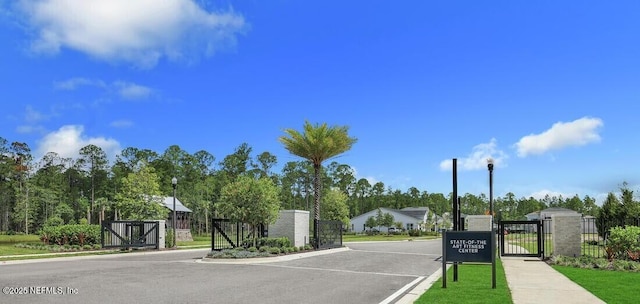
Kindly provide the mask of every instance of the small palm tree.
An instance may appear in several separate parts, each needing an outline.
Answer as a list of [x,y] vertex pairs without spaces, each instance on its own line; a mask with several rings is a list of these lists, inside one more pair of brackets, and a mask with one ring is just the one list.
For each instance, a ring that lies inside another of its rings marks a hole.
[[[320,218],[320,171],[323,161],[333,158],[349,150],[358,139],[348,136],[348,126],[327,126],[327,123],[313,125],[306,120],[301,133],[293,129],[284,129],[286,135],[279,138],[279,140],[291,154],[307,159],[313,164],[314,172],[314,222],[317,223]],[[317,226],[314,230],[314,235],[317,242]]]

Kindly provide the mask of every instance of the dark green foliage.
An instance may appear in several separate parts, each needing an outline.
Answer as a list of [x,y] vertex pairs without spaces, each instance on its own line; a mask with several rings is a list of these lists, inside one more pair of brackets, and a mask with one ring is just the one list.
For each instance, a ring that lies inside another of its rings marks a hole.
[[267,247],[284,248],[291,247],[291,242],[288,238],[284,237],[278,238],[260,238],[256,239],[256,243],[254,247],[252,238],[243,242],[242,247],[246,248],[253,247],[260,249],[263,247]]
[[100,242],[100,226],[96,225],[63,225],[61,226],[47,226],[43,228],[40,234],[40,239],[46,244],[71,245],[79,245],[79,246],[99,244]]
[[50,226],[60,226],[64,225],[64,221],[61,217],[55,216],[48,218],[47,221],[45,223],[45,227]]
[[606,247],[610,258],[619,259],[626,259],[638,261],[640,253],[640,227],[633,226],[629,226],[624,228],[618,227],[612,228]]
[[174,230],[170,228],[169,227],[166,231],[165,242],[165,248],[172,248],[174,247],[173,240]]

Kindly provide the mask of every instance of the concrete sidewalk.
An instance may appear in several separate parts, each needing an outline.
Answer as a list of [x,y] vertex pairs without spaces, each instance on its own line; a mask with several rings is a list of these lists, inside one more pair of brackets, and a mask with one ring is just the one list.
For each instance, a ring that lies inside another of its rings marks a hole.
[[514,304],[535,304],[539,303],[552,304],[556,303],[561,304],[577,304],[606,303],[583,288],[555,270],[545,262],[535,258],[511,257],[501,257],[501,259],[509,288],[511,291]]

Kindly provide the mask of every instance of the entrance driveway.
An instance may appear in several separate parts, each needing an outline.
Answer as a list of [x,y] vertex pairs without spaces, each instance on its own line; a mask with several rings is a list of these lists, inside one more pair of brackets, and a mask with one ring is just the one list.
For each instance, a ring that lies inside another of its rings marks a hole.
[[209,250],[170,251],[47,260],[0,264],[0,287],[46,287],[41,289],[31,288],[30,292],[50,293],[46,294],[12,295],[0,294],[0,303],[236,303],[392,303],[411,287],[440,269],[441,263],[436,260],[441,254],[441,240],[434,241],[355,243],[346,244],[349,249],[333,253],[290,260],[278,260],[271,262],[253,262],[249,260],[233,264],[200,262]]

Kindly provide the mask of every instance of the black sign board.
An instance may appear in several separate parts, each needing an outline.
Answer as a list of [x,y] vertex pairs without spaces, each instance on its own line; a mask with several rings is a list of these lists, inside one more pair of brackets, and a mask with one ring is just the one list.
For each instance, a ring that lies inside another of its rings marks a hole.
[[455,267],[459,262],[466,262],[491,263],[492,269],[492,288],[496,288],[495,256],[496,252],[495,247],[495,233],[491,231],[445,231],[443,234],[443,249],[442,266],[443,275],[442,280],[444,289],[447,283],[446,270],[446,264],[451,261]]
[[475,262],[492,263],[492,252],[495,254],[492,241],[492,237],[493,233],[490,231],[449,231],[445,233],[443,247],[444,245],[445,260],[448,262]]

